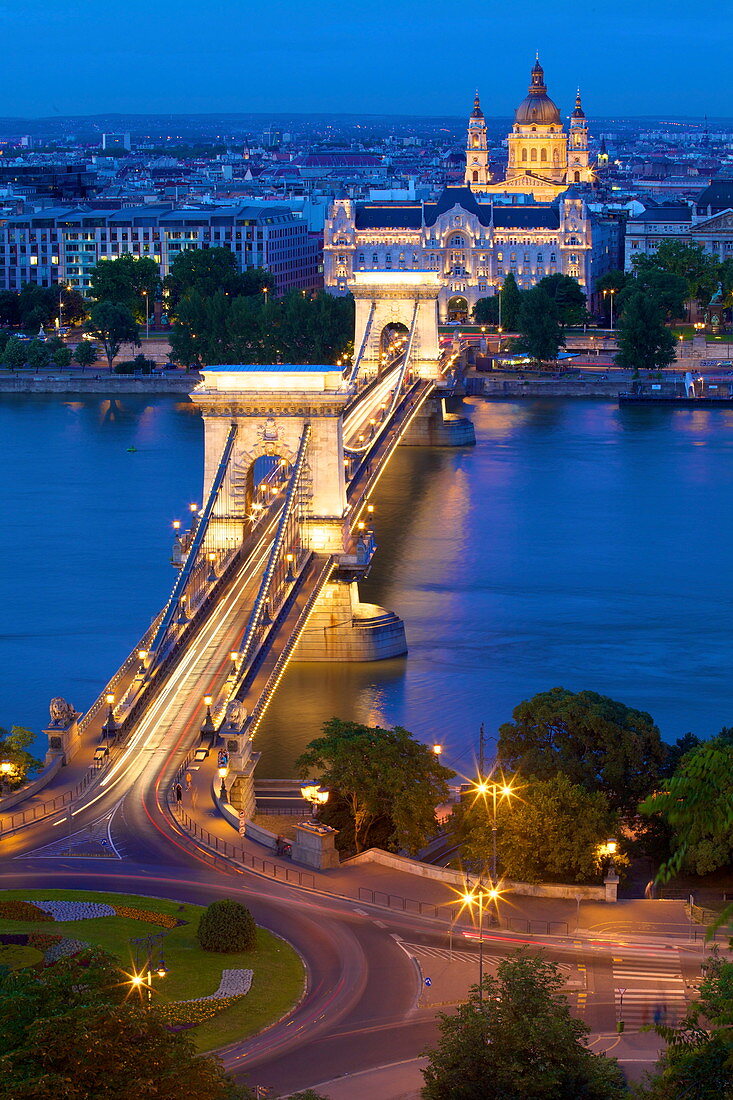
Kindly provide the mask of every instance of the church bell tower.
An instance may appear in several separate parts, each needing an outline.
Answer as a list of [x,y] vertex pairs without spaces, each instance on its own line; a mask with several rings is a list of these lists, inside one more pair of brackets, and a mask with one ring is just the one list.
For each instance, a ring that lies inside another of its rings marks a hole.
[[568,139],[567,172],[567,180],[568,184],[593,182],[594,176],[590,163],[587,120],[582,107],[580,90],[578,89],[575,102],[575,106],[570,121],[570,127]]
[[467,136],[465,184],[473,190],[481,191],[489,184],[490,180],[486,126],[485,118],[480,106],[478,90],[475,96],[473,110],[469,119]]

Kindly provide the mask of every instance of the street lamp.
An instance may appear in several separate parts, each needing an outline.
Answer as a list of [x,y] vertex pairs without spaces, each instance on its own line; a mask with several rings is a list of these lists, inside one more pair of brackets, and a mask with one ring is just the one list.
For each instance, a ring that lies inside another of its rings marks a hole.
[[205,695],[203,699],[206,710],[205,718],[200,729],[201,740],[207,738],[212,739],[215,733],[215,729],[211,712],[211,705],[213,700],[211,695]]
[[610,330],[613,331],[614,329],[614,317],[613,310],[614,296],[616,292],[616,288],[610,288],[608,289],[604,289],[603,293],[604,297],[610,296]]
[[109,692],[105,697],[108,708],[108,713],[104,724],[102,728],[105,735],[108,740],[113,739],[116,735],[118,727],[114,717],[114,708],[115,696]]
[[288,582],[293,582],[295,578],[293,571],[294,554],[290,553],[286,555],[287,567],[287,571],[285,579]]
[[210,552],[207,556],[209,563],[209,572],[207,578],[207,583],[212,584],[216,582],[217,578],[215,567],[216,555],[214,552]]
[[223,764],[218,767],[218,774],[221,781],[219,796],[222,801],[228,801],[228,795],[225,782],[228,772],[228,765]]
[[486,778],[479,776],[471,791],[474,796],[474,804],[481,797],[487,805],[487,798],[491,799],[492,812],[491,817],[492,839],[492,868],[491,875],[493,884],[497,883],[497,807],[504,801],[510,803],[512,798],[517,796],[513,778],[508,784],[503,778],[500,782],[495,780],[490,776]]
[[443,745],[435,743],[432,747],[432,751],[438,760],[438,762],[443,751]]
[[[169,933],[166,931],[144,937],[130,939],[130,945],[134,948],[135,968],[129,979],[131,987],[139,990],[142,998],[142,990],[146,989],[148,1002],[152,1000],[153,980],[153,973],[162,980],[168,973],[168,968],[165,963],[163,953],[163,937]],[[156,952],[157,943],[159,956],[157,966],[153,966],[153,957]]]
[[487,885],[480,879],[474,887],[465,891],[461,896],[462,905],[468,908],[473,919],[475,907],[478,907],[479,929],[479,1004],[483,1002],[483,914],[486,903],[497,902],[500,892],[494,883]]
[[320,787],[320,785],[314,780],[301,786],[301,794],[304,800],[311,802],[312,806],[312,817],[315,819],[319,806],[325,805],[329,798],[329,791]]
[[146,309],[146,339],[149,339],[149,292],[146,288],[142,292],[145,297]]

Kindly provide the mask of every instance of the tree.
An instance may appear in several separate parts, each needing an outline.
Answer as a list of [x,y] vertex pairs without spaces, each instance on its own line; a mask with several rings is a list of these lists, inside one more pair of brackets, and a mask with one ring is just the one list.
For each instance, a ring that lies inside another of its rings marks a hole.
[[689,286],[686,280],[681,276],[658,267],[653,262],[653,257],[647,257],[647,263],[636,265],[634,277],[630,279],[619,294],[618,307],[619,317],[623,312],[629,300],[638,292],[657,303],[665,320],[673,320],[685,318],[687,311],[687,300],[689,296]]
[[22,341],[17,336],[12,336],[8,341],[3,352],[2,361],[6,366],[12,369],[21,369],[26,363],[28,347],[26,342]]
[[612,809],[631,815],[635,813],[639,801],[655,787],[666,754],[659,731],[649,714],[633,709],[598,693],[587,691],[577,693],[558,687],[538,694],[513,709],[513,721],[502,725],[499,730],[498,757],[500,764],[510,772],[520,771],[525,778],[533,777],[543,779],[562,773],[588,790],[605,792]]
[[435,807],[448,798],[447,782],[455,773],[441,765],[435,754],[403,728],[386,729],[333,719],[325,723],[322,737],[312,741],[296,762],[296,768],[304,779],[315,769],[321,773],[323,782],[347,802],[354,834],[355,849],[359,853],[369,846],[371,826],[386,814],[393,824],[392,840],[397,847],[417,853],[435,830]]
[[22,727],[14,726],[9,730],[0,727],[0,762],[12,765],[12,770],[4,771],[0,777],[0,781],[6,790],[15,790],[21,787],[26,781],[28,775],[41,768],[42,763],[28,751],[34,739],[33,733]]
[[83,369],[94,364],[97,360],[98,356],[98,351],[95,345],[87,340],[82,340],[75,348],[73,354],[74,361]]
[[475,305],[473,312],[475,322],[480,325],[497,325],[499,317],[499,295],[494,295],[491,297],[485,297],[478,300]]
[[0,1031],[4,1037],[0,1065],[4,1091],[18,1100],[43,1100],[50,1095],[63,1100],[116,1100],[129,1096],[140,1096],[150,1100],[165,1100],[181,1092],[182,1081],[190,1095],[205,1100],[235,1100],[252,1094],[237,1088],[214,1059],[198,1056],[190,1039],[171,1034],[151,1010],[123,1002],[129,987],[113,958],[99,950],[88,950],[37,971],[32,968],[0,973]]
[[560,324],[564,327],[572,325],[582,325],[588,318],[586,306],[586,297],[576,279],[561,273],[557,273],[543,277],[536,285],[546,292],[554,301],[558,310]]
[[563,980],[556,965],[524,949],[498,963],[497,977],[485,976],[481,1000],[476,986],[471,989],[468,1001],[460,1005],[456,1014],[440,1014],[440,1037],[437,1047],[427,1051],[428,1063],[423,1073],[426,1082],[421,1094],[424,1100],[553,1100],[560,1097],[610,1100],[627,1095],[623,1074],[616,1060],[589,1051],[585,1043],[591,1028],[571,1015],[566,999],[561,994]]
[[639,808],[641,813],[648,816],[660,814],[672,829],[672,857],[660,868],[659,878],[664,882],[683,869],[703,876],[729,864],[733,859],[733,730],[724,728],[717,737],[702,743],[683,755],[673,776],[665,782],[663,789],[647,797]]
[[175,312],[180,301],[194,292],[205,298],[221,293],[231,297],[257,295],[265,289],[274,293],[274,278],[271,273],[261,268],[253,268],[243,273],[239,271],[235,254],[225,246],[206,249],[183,249],[173,260],[165,284],[171,309]]
[[60,308],[55,315],[63,321],[64,325],[80,325],[86,320],[88,312],[87,304],[80,291],[67,287],[63,287],[60,292]]
[[522,294],[517,285],[514,273],[510,272],[505,278],[500,292],[501,304],[501,324],[504,332],[513,332],[517,330]]
[[102,343],[110,370],[115,357],[124,343],[140,344],[138,327],[130,310],[125,306],[109,301],[101,301],[92,307],[89,320],[85,327],[88,332]]
[[24,286],[20,292],[18,300],[18,307],[21,324],[26,332],[36,334],[41,326],[47,327],[53,323],[58,313],[58,289],[50,287],[45,287],[29,283]]
[[19,295],[13,291],[5,290],[0,290],[0,324],[5,325],[16,325],[20,323],[19,300]]
[[704,304],[710,300],[719,280],[719,266],[715,257],[705,252],[701,245],[672,240],[663,240],[654,253],[647,257],[641,256],[631,261],[635,269],[644,268],[650,263],[656,268],[684,278],[688,287],[688,297],[693,298]]
[[522,294],[517,327],[521,335],[515,342],[515,349],[524,352],[538,363],[556,359],[560,348],[565,342],[559,319],[559,311],[556,302],[538,285]]
[[[598,879],[603,867],[599,857],[599,847],[618,831],[618,817],[610,810],[606,796],[601,792],[591,793],[561,773],[545,780],[531,780],[510,803],[502,801],[497,808],[498,838],[498,859],[502,874],[509,879],[528,882],[548,881],[584,882]],[[463,853],[481,867],[488,864],[492,846],[491,821],[481,800],[471,803],[462,816],[460,832],[464,837]]]
[[148,257],[137,258],[126,252],[118,258],[101,261],[90,270],[90,296],[97,303],[108,302],[113,303],[130,311],[138,323],[144,323],[160,284],[159,268],[156,262]]
[[32,340],[27,347],[26,360],[29,366],[33,370],[39,370],[48,367],[51,358],[51,354],[49,349],[44,340]]
[[618,324],[618,351],[616,357],[617,365],[627,369],[652,371],[662,369],[674,361],[676,352],[674,336],[664,324],[661,306],[653,297],[636,291],[625,304]]
[[51,360],[54,366],[58,369],[65,369],[70,366],[72,358],[72,350],[64,346],[53,350],[51,354]]
[[699,997],[691,1004],[682,1021],[676,1027],[656,1026],[655,1030],[668,1043],[654,1070],[636,1094],[639,1100],[667,1100],[671,1097],[683,1097],[687,1100],[720,1100],[733,1094],[733,965],[715,953],[703,963],[703,978],[700,984]]

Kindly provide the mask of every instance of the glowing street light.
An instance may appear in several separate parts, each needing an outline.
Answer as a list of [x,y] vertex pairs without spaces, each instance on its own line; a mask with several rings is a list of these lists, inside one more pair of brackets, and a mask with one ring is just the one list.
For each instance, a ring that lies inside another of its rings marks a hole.
[[314,819],[319,807],[326,804],[329,798],[330,791],[320,788],[322,787],[314,780],[301,786],[301,794],[304,800],[311,802],[312,806],[312,815]]
[[513,778],[508,782],[502,777],[500,781],[494,780],[491,775],[485,778],[480,775],[469,791],[474,797],[474,805],[480,797],[488,807],[487,801],[490,797],[492,809],[491,817],[492,839],[492,866],[491,875],[493,884],[497,882],[497,808],[503,802],[511,803],[511,799],[517,796],[518,792]]
[[443,747],[442,744],[437,744],[437,743],[432,746],[432,751],[438,760],[443,751]]
[[483,1002],[483,916],[485,908],[493,903],[497,903],[501,892],[493,882],[487,885],[480,879],[472,888],[467,889],[459,896],[463,907],[469,909],[472,919],[474,918],[474,910],[478,909],[479,945],[479,1003]]

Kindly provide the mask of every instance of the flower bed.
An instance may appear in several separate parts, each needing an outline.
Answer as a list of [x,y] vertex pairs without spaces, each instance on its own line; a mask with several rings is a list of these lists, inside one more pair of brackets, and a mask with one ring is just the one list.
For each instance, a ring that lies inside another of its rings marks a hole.
[[115,906],[113,911],[115,915],[158,925],[165,928],[173,928],[182,923],[186,923],[171,915],[162,913],[125,906]]
[[161,1003],[156,1006],[156,1013],[159,1019],[168,1027],[174,1029],[190,1028],[211,1019],[241,999],[242,995],[218,998],[213,997],[197,1000],[173,1002],[166,1004]]
[[17,899],[10,899],[12,900],[0,901],[0,918],[21,921],[34,921],[43,922],[47,921],[51,918],[33,903]]
[[107,904],[98,902],[58,900],[48,901],[43,900],[33,903],[47,915],[47,919],[60,922],[83,920],[116,915],[115,907]]

